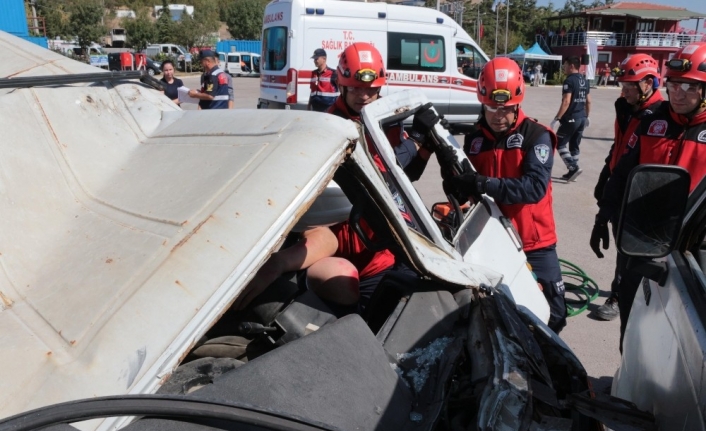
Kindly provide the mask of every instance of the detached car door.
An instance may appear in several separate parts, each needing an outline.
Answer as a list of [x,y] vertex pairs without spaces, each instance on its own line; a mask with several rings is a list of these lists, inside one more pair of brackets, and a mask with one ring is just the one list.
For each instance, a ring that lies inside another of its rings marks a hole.
[[706,266],[706,245],[703,240],[706,233],[706,183],[702,182],[690,196],[684,223],[676,249],[656,262],[666,264],[667,273],[664,285],[647,278],[643,279],[635,297],[625,333],[621,365],[616,373],[612,389],[612,395],[635,403],[637,408],[654,413],[660,430],[706,430],[704,415],[706,411],[706,362],[704,352],[706,348],[706,278],[703,271]]

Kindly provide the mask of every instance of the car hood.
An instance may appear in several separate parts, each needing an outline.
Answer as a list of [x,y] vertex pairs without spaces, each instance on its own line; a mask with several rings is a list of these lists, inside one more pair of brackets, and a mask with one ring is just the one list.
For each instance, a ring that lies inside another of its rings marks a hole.
[[[5,156],[1,175],[0,274],[0,417],[53,403],[98,395],[152,392],[229,304],[331,178],[359,133],[352,122],[308,112],[256,111],[181,111],[160,93],[138,83],[127,82],[114,84],[101,83],[0,90],[0,126],[6,133],[0,144]],[[98,72],[93,68],[0,32],[0,55],[14,60],[0,64],[0,76],[15,77]]]

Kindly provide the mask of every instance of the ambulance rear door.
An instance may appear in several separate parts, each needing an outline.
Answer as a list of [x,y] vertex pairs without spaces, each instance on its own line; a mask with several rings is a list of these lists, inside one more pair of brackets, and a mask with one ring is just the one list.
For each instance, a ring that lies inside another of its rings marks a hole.
[[262,46],[260,85],[260,99],[257,108],[270,109],[284,109],[290,96],[290,104],[296,93],[296,74],[289,64],[291,55],[290,48],[292,30],[290,26],[292,22],[293,1],[282,0],[269,3],[265,10],[263,21]]
[[433,104],[438,112],[445,115],[449,114],[450,84],[449,69],[455,69],[455,58],[450,58],[448,44],[452,43],[451,30],[449,26],[437,22],[437,18],[443,21],[451,18],[436,17],[436,13],[431,13],[427,9],[416,11],[412,9],[424,9],[401,6],[390,10],[402,8],[410,8],[410,13],[423,12],[421,19],[429,22],[428,24],[416,21],[401,21],[393,18],[388,21],[387,48],[388,89],[389,93],[410,89],[420,89]]
[[304,40],[303,47],[305,60],[303,66],[299,71],[298,88],[298,103],[306,105],[310,94],[310,83],[315,66],[311,57],[315,49],[322,48],[327,52],[327,66],[336,69],[340,55],[344,49],[356,42],[366,42],[375,46],[380,52],[384,60],[386,56],[385,42],[387,27],[387,3],[369,3],[342,1],[338,2],[326,1],[307,1],[303,18],[304,26]]

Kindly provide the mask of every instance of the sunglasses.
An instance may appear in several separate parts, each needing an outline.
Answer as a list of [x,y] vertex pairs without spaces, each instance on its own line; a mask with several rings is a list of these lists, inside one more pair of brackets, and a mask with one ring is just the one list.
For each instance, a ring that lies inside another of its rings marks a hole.
[[515,112],[516,105],[510,106],[505,106],[493,107],[488,105],[484,105],[484,109],[489,113],[494,114],[499,113],[502,115],[506,115]]
[[679,82],[667,81],[667,89],[671,92],[675,92],[680,89],[682,91],[689,94],[699,94],[699,89],[700,83],[695,83]]

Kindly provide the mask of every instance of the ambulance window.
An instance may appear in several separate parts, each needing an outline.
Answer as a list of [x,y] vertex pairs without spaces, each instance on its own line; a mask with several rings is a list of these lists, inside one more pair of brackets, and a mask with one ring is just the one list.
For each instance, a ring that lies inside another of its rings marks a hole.
[[278,71],[284,69],[287,63],[287,27],[272,27],[264,30],[263,35],[263,57],[262,61],[264,70]]
[[401,33],[394,33],[390,32],[388,35],[388,54],[387,65],[388,69],[395,70],[423,71],[438,72],[445,70],[445,61],[444,40],[442,36]]
[[456,44],[457,60],[457,65],[462,74],[474,79],[478,79],[481,70],[487,62],[487,60],[483,54],[476,48],[471,45],[465,44]]

